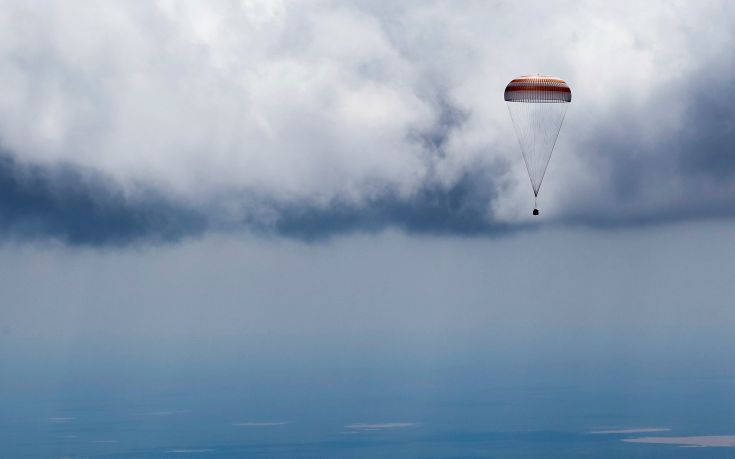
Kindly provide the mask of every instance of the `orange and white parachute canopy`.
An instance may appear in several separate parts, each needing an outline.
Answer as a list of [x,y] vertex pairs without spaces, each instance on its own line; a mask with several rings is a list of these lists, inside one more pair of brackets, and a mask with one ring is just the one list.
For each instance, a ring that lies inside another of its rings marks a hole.
[[514,79],[506,86],[504,96],[506,102],[548,103],[567,103],[571,102],[571,89],[564,80],[550,76],[534,75],[536,76],[524,76]]

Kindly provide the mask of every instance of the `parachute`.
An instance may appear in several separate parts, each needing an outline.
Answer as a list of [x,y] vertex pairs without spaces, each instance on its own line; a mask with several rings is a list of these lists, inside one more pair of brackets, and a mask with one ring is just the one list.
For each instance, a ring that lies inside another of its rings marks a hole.
[[[505,89],[504,95],[519,142],[522,154],[536,199],[569,104],[571,100],[571,91],[566,82],[556,77],[536,75],[537,76],[522,76],[511,81]],[[533,215],[538,215],[538,209],[534,208]]]

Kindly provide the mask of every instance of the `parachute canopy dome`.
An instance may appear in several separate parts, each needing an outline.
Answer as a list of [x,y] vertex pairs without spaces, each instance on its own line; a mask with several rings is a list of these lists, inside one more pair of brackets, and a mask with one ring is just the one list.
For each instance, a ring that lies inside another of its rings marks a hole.
[[538,75],[536,76],[522,76],[511,81],[506,87],[504,97],[506,102],[548,103],[567,103],[571,102],[571,92],[570,88],[564,80],[555,77]]

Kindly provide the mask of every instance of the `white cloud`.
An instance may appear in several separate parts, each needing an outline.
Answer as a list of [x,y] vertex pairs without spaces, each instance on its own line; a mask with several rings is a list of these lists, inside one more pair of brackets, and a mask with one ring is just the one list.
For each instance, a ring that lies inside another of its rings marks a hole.
[[[526,219],[531,194],[501,93],[508,80],[522,73],[553,73],[570,81],[575,96],[542,192],[543,203],[562,215],[566,206],[580,207],[604,200],[611,188],[606,166],[585,149],[597,128],[616,129],[614,113],[634,113],[638,122],[635,134],[643,143],[656,141],[680,124],[685,107],[683,98],[658,96],[664,89],[717,57],[732,44],[732,2],[631,2],[539,2],[534,9],[512,3],[452,2],[300,2],[251,0],[239,2],[160,1],[93,4],[8,1],[0,13],[0,138],[4,147],[26,161],[51,163],[66,162],[104,172],[133,190],[139,184],[165,191],[194,204],[219,206],[240,215],[243,195],[279,202],[324,206],[334,200],[359,204],[389,188],[408,198],[429,181],[451,186],[469,169],[505,160],[511,169],[500,169],[492,179],[503,191],[491,205],[497,219],[511,221]],[[440,155],[416,138],[437,130],[443,113],[439,98],[468,114],[466,120],[447,135]],[[676,183],[676,176],[644,197],[659,206],[660,193]],[[221,198],[235,194],[234,203]]]
[[47,419],[51,423],[68,423],[73,421],[77,418],[71,417],[52,417]]
[[416,423],[410,422],[387,422],[385,423],[358,423],[350,424],[345,426],[346,429],[351,429],[357,431],[369,431],[380,430],[401,429],[416,426]]
[[234,423],[233,426],[246,427],[270,427],[281,426],[286,425],[291,423],[288,421],[281,421],[273,422],[271,421],[267,422],[262,421],[258,422],[242,422]]
[[655,427],[649,428],[633,428],[617,429],[595,430],[588,433],[593,434],[621,434],[644,433],[649,433],[670,431],[671,429],[667,428]]
[[667,444],[672,445],[677,445],[687,447],[735,447],[735,435],[714,435],[710,436],[699,436],[677,437],[645,437],[629,439],[624,439],[621,441],[632,443]]
[[147,416],[172,416],[186,414],[190,412],[190,410],[158,410],[160,411],[155,411],[144,413]]

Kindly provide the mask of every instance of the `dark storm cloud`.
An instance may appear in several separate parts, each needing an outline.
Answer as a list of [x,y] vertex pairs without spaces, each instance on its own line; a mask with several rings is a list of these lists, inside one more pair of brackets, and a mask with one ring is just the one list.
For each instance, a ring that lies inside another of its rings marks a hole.
[[[605,200],[590,203],[566,214],[564,221],[598,227],[616,227],[676,222],[685,220],[735,217],[735,95],[735,83],[722,75],[731,75],[735,67],[732,62],[724,61],[710,66],[706,72],[683,76],[675,83],[663,86],[648,104],[609,113],[607,121],[579,148],[593,157],[587,161],[598,164],[601,185],[608,191]],[[653,140],[646,138],[645,130],[650,126],[656,127],[656,120],[666,120],[666,111],[675,109],[670,101],[678,99],[684,104],[679,107],[681,115],[677,122],[662,129]]]
[[360,206],[336,203],[324,208],[289,206],[278,209],[279,218],[270,229],[280,235],[307,240],[318,240],[336,235],[355,232],[374,232],[389,228],[397,228],[413,234],[439,234],[465,236],[491,236],[503,234],[522,227],[494,221],[488,211],[488,204],[497,192],[488,185],[493,183],[481,174],[468,174],[448,188],[437,185],[428,185],[410,198],[404,198],[393,192],[387,192]]
[[[27,240],[40,239],[58,240],[71,245],[96,246],[124,246],[132,244],[154,244],[178,241],[185,237],[201,235],[209,227],[222,227],[220,216],[215,212],[187,208],[152,192],[132,199],[124,195],[121,188],[108,178],[67,165],[52,167],[48,166],[19,164],[11,155],[0,156],[0,232],[3,239]],[[312,203],[269,203],[253,198],[243,197],[250,207],[266,208],[275,219],[267,223],[257,218],[223,226],[309,241],[318,241],[336,235],[357,232],[376,232],[388,228],[398,228],[409,233],[426,234],[451,234],[463,236],[498,235],[511,231],[511,226],[493,221],[488,212],[488,204],[499,193],[493,184],[492,171],[479,168],[466,174],[452,185],[428,184],[411,196],[402,196],[396,191],[387,189],[361,205],[335,201],[327,206],[316,206]],[[442,142],[434,140],[435,147]]]
[[731,65],[727,70],[728,78],[712,81],[714,78],[699,78],[691,82],[690,92],[692,101],[687,112],[687,119],[681,131],[681,138],[671,146],[676,153],[679,169],[682,174],[694,176],[700,175],[713,181],[732,181],[735,177],[735,81],[731,76],[735,65]]
[[184,237],[200,234],[205,230],[206,221],[200,214],[173,204],[155,193],[147,193],[145,197],[132,200],[124,196],[121,190],[103,176],[82,172],[71,166],[56,166],[22,165],[5,153],[0,158],[0,236],[4,239],[52,239],[75,245],[100,246],[120,246],[143,242],[159,243],[176,241]]

